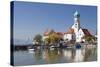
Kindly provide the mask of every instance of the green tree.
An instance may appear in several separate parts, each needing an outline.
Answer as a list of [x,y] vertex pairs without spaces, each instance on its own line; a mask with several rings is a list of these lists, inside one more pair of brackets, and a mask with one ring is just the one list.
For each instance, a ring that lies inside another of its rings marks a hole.
[[50,38],[49,37],[45,39],[45,43],[49,45],[50,41]]
[[53,43],[58,43],[60,41],[61,37],[57,34],[56,33],[52,33],[50,36],[50,42]]
[[60,41],[61,37],[62,36],[60,36],[54,32],[54,33],[49,34],[48,36],[49,37],[45,39],[45,43],[47,44],[54,43],[58,43]]
[[33,41],[38,42],[38,44],[41,44],[42,42],[42,36],[39,34],[37,34],[33,39]]
[[93,42],[95,39],[95,37],[91,35],[92,36],[84,36],[83,39],[84,39],[89,43],[93,43]]

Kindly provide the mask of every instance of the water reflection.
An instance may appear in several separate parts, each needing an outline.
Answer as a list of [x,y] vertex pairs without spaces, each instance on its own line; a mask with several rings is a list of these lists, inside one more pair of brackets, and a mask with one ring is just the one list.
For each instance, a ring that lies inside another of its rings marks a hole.
[[[46,64],[50,63],[63,62],[61,61],[66,62],[77,62],[86,61],[90,61],[88,60],[92,61],[92,59],[91,56],[96,55],[96,51],[95,50],[97,49],[91,48],[77,49],[72,48],[74,49],[59,49],[61,48],[52,50],[47,49],[40,51],[42,50],[36,50],[34,54],[33,53],[33,58],[34,56],[36,61],[37,60],[43,59],[43,60]],[[91,59],[89,59],[90,57]]]
[[14,61],[15,65],[21,65],[36,64],[42,64],[57,63],[65,63],[74,62],[89,61],[96,61],[97,59],[97,49],[95,48],[86,48],[76,49],[74,48],[70,49],[72,48],[68,49],[63,49],[58,48],[51,50],[49,49],[37,50],[30,52],[29,51],[25,52],[21,51],[23,52],[15,52],[14,55]]

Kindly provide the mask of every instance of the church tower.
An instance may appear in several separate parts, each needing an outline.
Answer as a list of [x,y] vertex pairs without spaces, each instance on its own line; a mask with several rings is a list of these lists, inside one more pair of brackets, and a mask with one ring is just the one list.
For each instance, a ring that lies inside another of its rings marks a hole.
[[77,10],[74,14],[74,25],[72,27],[74,30],[76,34],[79,30],[80,28],[80,15]]

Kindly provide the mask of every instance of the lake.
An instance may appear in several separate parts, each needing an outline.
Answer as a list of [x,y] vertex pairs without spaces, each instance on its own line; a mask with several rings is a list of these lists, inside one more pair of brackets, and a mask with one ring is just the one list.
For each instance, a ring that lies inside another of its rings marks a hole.
[[58,48],[54,49],[50,49],[52,50],[48,49],[44,49],[32,51],[27,51],[29,50],[25,51],[14,51],[14,65],[17,66],[29,65],[33,65],[48,64],[63,63],[68,63],[81,62],[96,61],[97,59],[97,48],[84,48],[78,49],[72,48],[60,49],[62,48]]

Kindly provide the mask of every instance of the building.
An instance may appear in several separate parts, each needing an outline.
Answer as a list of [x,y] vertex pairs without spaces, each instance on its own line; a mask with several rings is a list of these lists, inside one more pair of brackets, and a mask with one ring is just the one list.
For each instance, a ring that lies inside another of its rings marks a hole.
[[64,33],[63,38],[66,42],[67,41],[75,40],[75,36],[74,29],[70,28],[69,29],[68,31]]
[[89,33],[88,29],[84,29],[81,27],[80,26],[80,15],[77,10],[74,14],[74,23],[70,29],[69,27],[69,29],[64,35],[64,40],[69,40],[67,41],[74,40],[77,42],[81,42],[86,40],[82,38],[85,36],[91,36],[90,31]]
[[55,32],[55,31],[51,29],[47,29],[43,34],[43,42],[47,37],[48,39],[50,34],[55,34],[59,36],[59,37],[63,39],[63,33],[61,32]]
[[48,38],[50,33],[55,33],[62,37],[63,40],[65,41],[69,41],[82,42],[82,41],[85,42],[85,39],[82,38],[85,36],[91,36],[90,31],[89,33],[88,29],[85,29],[80,26],[80,15],[77,10],[74,14],[74,24],[69,28],[67,32],[64,33],[60,32],[55,32],[55,31],[51,29],[47,29],[45,33],[44,31],[43,37],[43,41],[47,38]]

